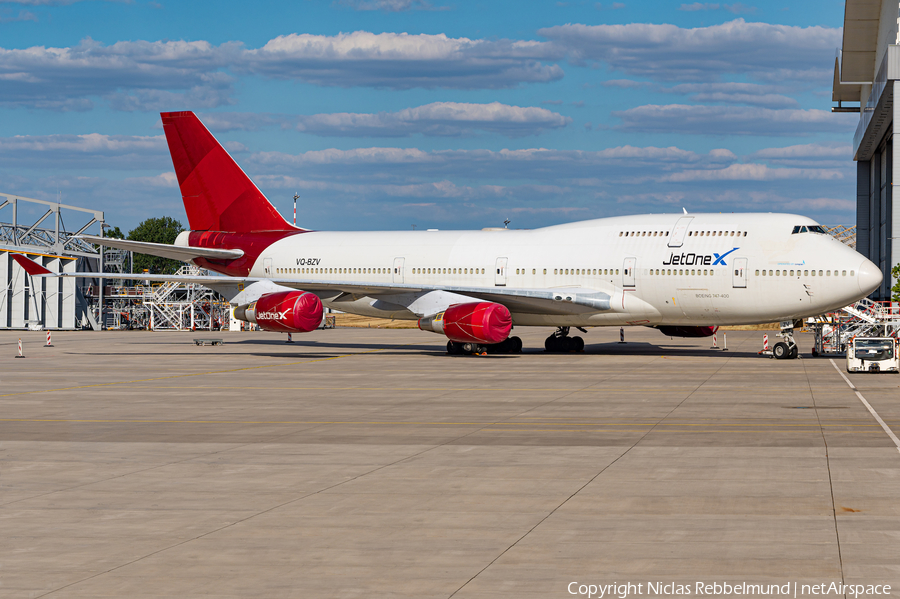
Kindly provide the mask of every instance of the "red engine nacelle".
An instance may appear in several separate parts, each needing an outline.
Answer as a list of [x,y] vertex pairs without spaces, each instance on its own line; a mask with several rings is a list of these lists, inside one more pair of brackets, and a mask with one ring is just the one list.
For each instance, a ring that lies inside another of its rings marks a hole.
[[301,291],[289,291],[262,295],[256,302],[234,308],[234,318],[256,324],[264,330],[278,332],[308,332],[314,330],[320,326],[323,316],[323,308],[320,298],[313,293]]
[[443,334],[454,342],[466,343],[495,344],[504,341],[508,337],[512,327],[512,322],[509,310],[503,305],[490,302],[475,302],[471,303],[452,305],[443,312],[418,320],[418,327],[422,330]]
[[718,326],[659,326],[658,329],[667,336],[674,337],[709,337],[716,333]]

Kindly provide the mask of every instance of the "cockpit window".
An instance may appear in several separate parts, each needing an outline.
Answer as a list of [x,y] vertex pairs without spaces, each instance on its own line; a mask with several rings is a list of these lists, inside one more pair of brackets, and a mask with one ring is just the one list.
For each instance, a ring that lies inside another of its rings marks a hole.
[[819,225],[812,226],[795,226],[792,231],[792,234],[804,233],[811,232],[816,233],[827,234],[825,228]]

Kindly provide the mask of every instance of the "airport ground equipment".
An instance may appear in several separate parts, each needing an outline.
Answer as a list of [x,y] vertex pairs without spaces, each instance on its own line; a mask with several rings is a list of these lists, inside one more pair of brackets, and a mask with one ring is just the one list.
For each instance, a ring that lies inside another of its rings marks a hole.
[[893,337],[855,337],[847,345],[846,368],[848,372],[887,372],[900,373],[900,356],[898,356],[898,340]]
[[220,346],[224,344],[223,339],[219,338],[196,338],[192,340],[196,346],[204,346],[208,345],[213,346]]
[[900,302],[877,302],[865,298],[839,311],[822,315],[808,321],[808,327],[813,330],[815,337],[815,344],[812,351],[813,355],[844,355],[851,340],[857,337],[891,337],[896,339],[900,333]]

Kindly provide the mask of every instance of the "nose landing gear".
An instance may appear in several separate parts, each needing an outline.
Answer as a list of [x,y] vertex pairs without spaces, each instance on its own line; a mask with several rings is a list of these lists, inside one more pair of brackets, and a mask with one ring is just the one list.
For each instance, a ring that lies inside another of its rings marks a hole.
[[794,321],[783,321],[781,324],[781,331],[778,335],[785,340],[775,344],[772,349],[771,355],[777,359],[796,359],[799,355],[799,348],[793,337],[794,325]]
[[[555,333],[548,337],[545,341],[545,350],[550,353],[581,352],[584,348],[584,340],[579,336],[569,337],[569,331],[570,327],[559,327]],[[579,331],[587,332],[579,327]]]

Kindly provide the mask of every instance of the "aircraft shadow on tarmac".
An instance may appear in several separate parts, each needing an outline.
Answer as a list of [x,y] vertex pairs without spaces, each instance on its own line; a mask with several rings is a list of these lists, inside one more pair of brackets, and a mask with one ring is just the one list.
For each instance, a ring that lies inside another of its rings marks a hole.
[[[411,353],[430,356],[448,357],[444,347],[431,344],[416,344],[400,345],[389,343],[337,343],[312,340],[299,340],[290,345],[284,342],[264,339],[246,339],[238,341],[228,341],[225,345],[246,348],[249,356],[296,359],[322,359],[346,355],[348,351],[359,350],[377,353],[382,356],[387,355],[407,356]],[[582,352],[549,353],[540,347],[525,347],[522,353],[529,355],[560,355],[649,356],[660,355],[690,357],[756,357],[758,352],[729,350],[640,342],[629,342],[625,344],[611,342],[586,345]],[[166,351],[167,356],[183,356],[214,355],[218,348],[209,347],[202,355],[197,348],[192,351]],[[187,342],[148,341],[136,345],[154,345],[179,346]],[[122,352],[81,352],[80,355],[122,355]],[[516,358],[517,354],[488,354],[490,358]],[[131,355],[158,355],[158,352],[138,352],[127,352]],[[460,355],[453,358],[465,358],[473,356]],[[272,351],[278,346],[283,351]]]

